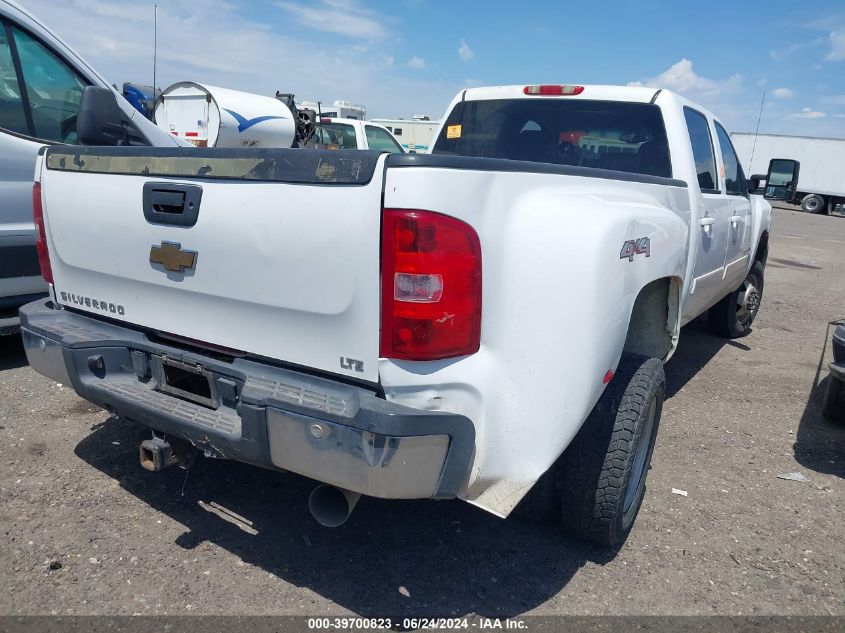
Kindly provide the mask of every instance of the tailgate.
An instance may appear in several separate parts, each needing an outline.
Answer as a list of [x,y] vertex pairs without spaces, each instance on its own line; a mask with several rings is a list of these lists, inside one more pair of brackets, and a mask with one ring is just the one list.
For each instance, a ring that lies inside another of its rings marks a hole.
[[287,149],[273,150],[146,148],[50,148],[41,178],[45,219],[57,300],[66,306],[170,334],[367,381],[377,381],[379,322],[379,242],[384,157],[376,152],[340,152]]

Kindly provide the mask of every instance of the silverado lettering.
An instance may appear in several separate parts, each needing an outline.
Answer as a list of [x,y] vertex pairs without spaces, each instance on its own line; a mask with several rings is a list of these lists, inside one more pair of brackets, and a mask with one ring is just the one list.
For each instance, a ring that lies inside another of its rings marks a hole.
[[93,299],[89,297],[61,291],[59,295],[62,301],[70,303],[120,315],[125,315],[125,309],[123,305],[113,303],[102,300]]

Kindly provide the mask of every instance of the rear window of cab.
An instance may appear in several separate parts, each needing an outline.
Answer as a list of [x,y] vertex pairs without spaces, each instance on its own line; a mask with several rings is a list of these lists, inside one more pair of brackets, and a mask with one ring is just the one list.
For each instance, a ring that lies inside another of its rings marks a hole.
[[670,178],[672,171],[665,126],[660,108],[652,104],[604,101],[537,98],[466,101],[457,104],[448,117],[431,153],[478,157],[499,158],[612,170]]

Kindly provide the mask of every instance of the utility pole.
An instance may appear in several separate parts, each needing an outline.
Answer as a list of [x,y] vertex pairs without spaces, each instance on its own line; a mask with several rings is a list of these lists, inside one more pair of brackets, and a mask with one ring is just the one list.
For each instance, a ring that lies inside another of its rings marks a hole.
[[155,94],[156,84],[156,77],[157,55],[157,3],[154,6],[154,49],[153,72],[153,94]]

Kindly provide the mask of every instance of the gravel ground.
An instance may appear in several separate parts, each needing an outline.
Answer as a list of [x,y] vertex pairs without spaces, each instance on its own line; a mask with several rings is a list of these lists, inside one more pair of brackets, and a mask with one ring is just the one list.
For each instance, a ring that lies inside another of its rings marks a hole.
[[[676,614],[845,614],[845,512],[845,428],[825,423],[819,415],[833,321],[845,318],[845,220],[776,209],[762,312],[751,335],[734,343],[715,338],[698,321],[684,329],[678,353],[667,366],[668,395],[644,505],[629,539],[619,551],[600,550],[523,519],[500,520],[461,502],[386,502],[364,498],[344,528],[322,529],[307,515],[306,500],[312,481],[227,462],[200,460],[193,469],[148,473],[138,466],[137,445],[147,434],[78,398],[72,391],[32,372],[15,341],[0,342],[0,525],[6,540],[0,554],[0,614],[359,614],[363,615]],[[800,472],[807,481],[782,480],[777,474]]]

